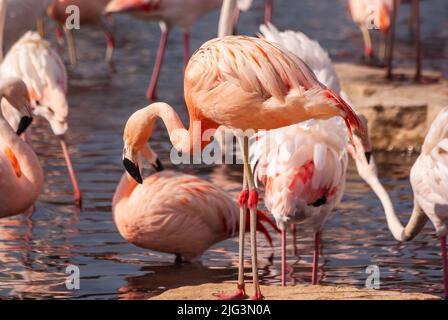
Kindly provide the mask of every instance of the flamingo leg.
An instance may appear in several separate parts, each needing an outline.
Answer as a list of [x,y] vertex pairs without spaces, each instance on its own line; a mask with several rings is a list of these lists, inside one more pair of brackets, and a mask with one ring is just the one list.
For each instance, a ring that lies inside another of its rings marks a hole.
[[238,300],[247,299],[248,297],[245,290],[244,273],[244,250],[245,238],[246,224],[247,204],[249,192],[248,187],[245,169],[244,166],[243,181],[243,188],[240,194],[239,200],[240,210],[239,237],[239,259],[238,278],[237,291],[233,294],[219,293],[215,295],[220,299],[225,300]]
[[393,75],[392,73],[393,65],[392,67],[393,57],[393,53],[395,41],[395,32],[397,16],[398,9],[399,3],[398,5],[398,0],[394,0],[393,2],[393,6],[390,29],[388,33],[388,37],[389,39],[387,49],[388,47],[387,54],[387,67],[386,78],[390,80],[391,80]]
[[148,88],[147,92],[147,96],[148,100],[154,100],[156,97],[156,91],[159,77],[162,64],[163,64],[164,55],[167,43],[168,37],[168,29],[166,25],[161,23],[160,26],[162,33],[156,59],[153,70],[151,81]]
[[273,0],[265,0],[265,15],[264,20],[265,24],[271,23],[272,22],[273,6]]
[[243,164],[245,167],[246,177],[249,185],[249,189],[248,208],[250,212],[250,234],[251,242],[252,264],[253,282],[255,290],[255,294],[250,298],[253,300],[261,300],[264,298],[261,292],[259,281],[258,270],[257,240],[256,236],[257,220],[258,192],[256,188],[253,175],[252,170],[249,163],[249,138],[245,135],[243,143]]
[[316,232],[314,236],[314,252],[313,261],[312,280],[312,285],[318,285],[319,282],[318,277],[319,256],[320,254],[320,240],[321,234],[320,232]]
[[64,50],[64,42],[63,27],[61,26],[57,26],[55,30],[55,34],[57,43],[59,48],[60,53],[62,53]]
[[240,17],[241,11],[238,6],[235,6],[234,14],[233,19],[233,29],[232,34],[235,35],[237,34],[238,30],[238,25]]
[[45,18],[41,17],[37,19],[36,26],[37,31],[42,38],[46,37],[45,36],[45,26],[44,19]]
[[386,33],[381,33],[380,47],[379,50],[379,59],[381,59],[381,61],[383,64],[385,60],[386,62],[387,56],[387,44],[388,32],[384,32]]
[[414,81],[419,82],[421,78],[421,44],[420,23],[420,17],[419,0],[413,0],[412,7],[413,5],[413,14],[415,26],[415,32],[414,37],[416,53],[416,70],[414,78]]
[[70,176],[74,191],[74,197],[75,203],[79,206],[81,206],[82,201],[82,197],[78,184],[74,170],[71,161],[68,149],[65,141],[62,135],[60,138],[60,142],[63,153],[66,163],[68,171]]
[[115,39],[113,35],[110,31],[106,24],[103,22],[101,25],[102,28],[104,33],[107,40],[107,47],[106,51],[105,58],[106,63],[112,63],[112,60],[115,47]]
[[297,228],[295,224],[294,223],[291,227],[291,229],[293,237],[293,255],[297,257],[298,256],[297,243]]
[[441,236],[440,239],[441,248],[443,263],[444,280],[445,300],[448,300],[448,265],[447,246],[447,236]]
[[184,70],[185,70],[188,64],[190,57],[190,34],[189,32],[185,32],[183,36],[184,40]]
[[72,31],[68,29],[65,27],[63,27],[67,40],[68,52],[69,56],[69,60],[72,67],[76,66],[77,64],[77,56],[75,43]]
[[371,38],[370,33],[367,27],[363,26],[361,26],[362,36],[363,34],[364,48],[364,56],[365,62],[370,63],[373,58],[373,53],[372,42]]
[[286,230],[282,230],[281,235],[281,247],[282,245],[281,252],[281,278],[282,286],[285,287],[286,285]]

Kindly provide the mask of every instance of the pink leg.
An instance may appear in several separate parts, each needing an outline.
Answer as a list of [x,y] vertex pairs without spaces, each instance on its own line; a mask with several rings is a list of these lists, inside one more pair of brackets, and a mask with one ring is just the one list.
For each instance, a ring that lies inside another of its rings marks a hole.
[[240,17],[241,10],[240,10],[238,6],[236,6],[235,9],[233,19],[233,29],[232,34],[235,35],[237,34],[238,25]]
[[281,282],[283,287],[286,286],[286,230],[282,230],[281,235],[281,247],[282,245],[281,254]]
[[191,33],[188,32],[184,33],[184,70],[188,64],[190,57],[190,34]]
[[270,23],[271,23],[272,19],[273,7],[273,0],[265,0],[265,15],[264,20],[265,24]]
[[73,186],[74,192],[74,199],[76,204],[80,206],[81,206],[82,198],[81,194],[76,177],[71,161],[68,149],[66,144],[63,138],[61,136],[60,142],[62,149],[63,153]]
[[415,23],[415,36],[416,58],[416,72],[414,77],[414,81],[419,82],[421,78],[421,52],[420,19],[419,0],[413,0],[412,6],[413,6],[414,15]]
[[61,54],[64,50],[64,36],[62,27],[58,26],[55,30],[55,34],[57,42],[60,52]]
[[[260,286],[259,282],[258,269],[258,262],[257,247],[256,234],[257,216],[258,198],[259,200],[258,192],[253,181],[252,173],[248,167],[248,172],[251,177],[249,180],[249,184],[250,188],[248,202],[248,208],[250,212],[250,232],[251,244],[252,260],[252,264],[253,282],[255,290],[255,294],[249,299],[254,300],[263,300],[264,296],[262,295]],[[247,159],[245,163],[248,163]]]
[[107,63],[111,63],[112,61],[113,54],[115,47],[115,39],[113,35],[107,30],[105,30],[104,33],[106,37],[107,41],[107,47],[105,59]]
[[293,255],[297,257],[298,256],[297,245],[297,228],[295,224],[294,223],[291,227],[292,234],[293,238]]
[[154,100],[156,97],[156,90],[159,76],[164,57],[164,53],[165,51],[168,38],[168,31],[166,30],[162,30],[162,34],[159,47],[158,50],[155,63],[151,80],[150,84],[147,91],[147,98],[150,100]]
[[447,250],[446,245],[447,247],[447,240],[446,242],[447,237],[446,236],[442,236],[441,238],[440,236],[440,241],[442,254],[443,264],[444,280],[445,300],[448,300],[448,263]]
[[217,297],[222,300],[240,300],[247,299],[248,297],[245,290],[244,275],[244,236],[246,228],[247,203],[249,194],[247,189],[246,180],[244,177],[243,185],[243,189],[240,194],[239,200],[240,208],[240,213],[239,236],[239,259],[238,278],[237,291],[232,294],[226,294],[222,292],[214,294]]
[[394,0],[393,3],[393,8],[390,31],[388,32],[389,39],[387,57],[387,67],[386,78],[390,80],[393,78],[393,54],[395,42],[395,31],[396,25],[397,15],[399,4],[399,0]]
[[319,282],[318,277],[318,270],[320,250],[320,232],[316,232],[314,238],[314,244],[315,244],[313,261],[312,280],[312,284],[316,286]]

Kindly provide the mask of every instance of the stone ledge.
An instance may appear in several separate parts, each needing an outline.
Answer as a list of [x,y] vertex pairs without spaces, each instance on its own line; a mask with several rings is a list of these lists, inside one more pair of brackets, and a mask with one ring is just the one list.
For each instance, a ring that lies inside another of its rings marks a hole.
[[[419,150],[430,125],[437,114],[443,107],[448,106],[448,81],[437,73],[424,72],[427,76],[440,78],[439,82],[428,84],[416,84],[411,81],[389,81],[384,78],[385,70],[381,69],[345,63],[335,64],[336,70],[340,78],[343,90],[347,93],[357,110],[365,115],[369,122],[369,130],[375,150],[395,150],[400,151]],[[412,79],[413,69],[396,69],[395,74],[403,74]]]
[[[262,286],[261,289],[263,294],[267,300],[440,300],[438,296],[420,293],[405,293],[393,291],[360,289],[346,286],[328,286],[297,285],[284,287],[276,286]],[[230,283],[222,283],[220,284],[212,283],[195,286],[187,286],[169,290],[155,297],[150,300],[216,300],[213,294],[217,292],[233,293],[236,289],[236,284]],[[246,291],[249,295],[253,293],[253,286],[249,284]]]

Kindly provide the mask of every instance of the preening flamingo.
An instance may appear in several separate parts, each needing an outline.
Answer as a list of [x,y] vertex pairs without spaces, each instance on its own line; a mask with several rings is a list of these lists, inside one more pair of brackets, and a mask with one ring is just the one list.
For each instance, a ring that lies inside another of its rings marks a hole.
[[38,158],[30,146],[18,136],[22,133],[31,122],[31,109],[26,85],[20,80],[12,78],[0,78],[0,102],[5,99],[20,115],[20,123],[18,132],[14,132],[12,128],[0,112],[0,218],[6,217],[22,213],[31,207],[35,202],[40,194],[43,183],[43,173]]
[[[386,46],[388,34],[391,26],[391,20],[394,13],[394,7],[393,0],[348,0],[348,4],[349,12],[354,22],[358,25],[362,32],[364,43],[364,52],[363,59],[366,64],[375,64],[375,56],[369,29],[377,28],[378,27],[382,33],[383,38],[381,43],[379,58],[384,60],[386,53]],[[380,25],[374,25],[374,23],[378,23]]]
[[[80,204],[81,200],[81,195],[71,161],[69,153],[64,136],[68,128],[67,122],[68,110],[68,105],[66,97],[67,85],[67,76],[65,68],[61,60],[56,51],[52,49],[49,43],[41,38],[39,34],[31,31],[27,33],[10,49],[0,67],[0,75],[3,77],[14,77],[22,79],[26,83],[30,96],[34,114],[41,116],[49,121],[53,132],[59,139],[64,156],[74,189],[74,196],[76,203]],[[2,33],[4,20],[0,22],[0,33]],[[11,125],[15,121],[9,118]]]
[[[0,0],[0,6],[2,7],[8,5],[7,13],[5,10],[5,21],[6,21],[3,33],[3,41],[4,49],[8,49],[26,32],[36,28],[36,21],[44,15],[45,11],[52,0]],[[0,61],[2,60],[0,56]]]
[[[115,39],[106,22],[103,13],[106,6],[110,0],[53,0],[52,4],[48,7],[47,14],[54,20],[58,22],[63,29],[67,37],[67,42],[69,54],[69,57],[71,65],[77,65],[77,60],[76,47],[74,41],[72,31],[64,26],[71,12],[67,13],[67,8],[73,5],[79,7],[80,17],[80,25],[95,25],[100,27],[104,32],[107,42],[107,47],[105,57],[106,62],[111,63],[115,44]],[[57,32],[59,38],[62,36],[59,28]]]
[[381,200],[385,213],[389,229],[396,240],[401,242],[412,240],[423,228],[428,219],[433,223],[440,240],[443,263],[445,292],[445,298],[448,299],[448,263],[446,243],[446,239],[448,232],[448,107],[445,107],[438,115],[432,124],[422,146],[422,152],[411,169],[410,180],[414,195],[414,208],[408,223],[404,228],[396,214],[390,197],[379,181],[375,164],[372,158],[369,164],[363,156],[363,146],[355,136],[355,148],[350,148],[362,178],[366,181]]
[[[138,184],[127,172],[122,177],[114,195],[113,204],[113,214],[115,223],[121,235],[129,242],[140,247],[156,251],[175,254],[177,261],[189,261],[199,256],[211,246],[216,243],[236,236],[239,228],[239,213],[238,204],[224,191],[214,185],[195,176],[172,171],[161,171],[146,177],[142,184]],[[266,227],[258,221],[256,228],[264,234],[272,247],[272,239]],[[260,211],[259,218],[271,224],[273,223]],[[155,168],[160,168],[159,162],[154,161],[155,157],[149,156]],[[154,153],[149,153],[146,147],[143,153],[151,155]]]
[[[348,160],[347,155],[348,133],[341,119],[337,118],[327,120],[312,120],[291,126],[270,131],[257,133],[252,139],[251,165],[254,170],[255,181],[265,187],[265,193],[264,200],[267,207],[274,216],[282,232],[282,285],[286,284],[286,231],[288,226],[296,223],[303,224],[315,232],[315,246],[312,277],[312,284],[318,284],[317,276],[321,231],[326,220],[333,209],[340,201],[344,192],[346,172]],[[340,82],[328,53],[317,42],[312,40],[302,33],[289,30],[280,32],[271,24],[260,26],[261,36],[267,40],[277,44],[303,60],[314,73],[319,81],[341,95],[346,95],[341,90]],[[367,135],[364,144],[369,153],[371,148]]]
[[[135,133],[133,128],[125,127],[124,140],[124,163],[128,171],[138,182],[142,181],[137,159],[137,151],[150,138],[156,119],[161,118],[166,126],[173,146],[180,152],[192,153],[206,146],[210,141],[203,141],[202,136],[205,131],[223,126],[231,129],[248,130],[268,130],[286,126],[311,119],[326,119],[336,116],[343,117],[348,127],[356,128],[363,135],[365,131],[363,125],[353,111],[338,95],[318,82],[311,70],[298,58],[266,40],[242,36],[229,36],[208,41],[197,50],[188,63],[185,73],[184,92],[190,120],[190,130],[185,129],[179,117],[172,107],[164,103],[155,103],[134,113],[131,119],[135,117],[143,129]],[[237,135],[241,144],[244,164],[244,184],[240,199],[240,225],[244,224],[247,207],[250,211],[252,263],[256,299],[262,298],[258,280],[256,241],[256,225],[258,196],[248,158],[248,136]],[[245,298],[244,277],[241,259],[237,294],[232,296],[222,295],[223,298]],[[240,259],[245,238],[240,233]]]

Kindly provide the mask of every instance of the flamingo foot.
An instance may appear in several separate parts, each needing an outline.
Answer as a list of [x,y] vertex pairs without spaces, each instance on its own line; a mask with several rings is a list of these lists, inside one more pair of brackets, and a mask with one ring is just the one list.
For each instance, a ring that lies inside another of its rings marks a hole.
[[233,294],[227,294],[223,292],[212,294],[220,300],[244,300],[248,298],[248,295],[246,294],[244,286],[240,288],[238,288],[236,292]]
[[254,296],[250,297],[250,300],[256,300],[261,301],[259,300],[264,300],[265,298],[261,293],[261,291],[257,291]]

